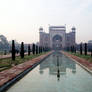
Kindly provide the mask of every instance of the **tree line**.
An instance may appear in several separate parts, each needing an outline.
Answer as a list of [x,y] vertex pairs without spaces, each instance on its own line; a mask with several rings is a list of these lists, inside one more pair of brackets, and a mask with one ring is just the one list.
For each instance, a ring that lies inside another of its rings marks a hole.
[[[31,51],[33,55],[39,54],[45,52],[50,51],[50,48],[46,47],[39,46],[33,43],[32,48],[32,50],[29,43],[28,47],[28,51],[27,49],[28,57],[31,53]],[[12,47],[11,52],[12,56],[12,60],[15,60],[16,58],[16,53],[15,42],[16,41],[12,40]],[[20,53],[20,57],[23,58],[24,58],[25,54],[24,46],[24,42],[21,42],[20,51],[17,52]]]
[[[87,55],[88,54],[88,50],[91,54],[91,58],[92,56],[92,45],[89,51],[89,48],[87,43],[82,44],[84,43],[82,43],[77,46],[74,46],[74,45],[70,47],[65,48],[67,49],[65,50],[70,51],[73,53],[76,53],[76,51],[79,51],[82,56],[82,54]],[[83,54],[83,52],[84,52],[84,53]]]

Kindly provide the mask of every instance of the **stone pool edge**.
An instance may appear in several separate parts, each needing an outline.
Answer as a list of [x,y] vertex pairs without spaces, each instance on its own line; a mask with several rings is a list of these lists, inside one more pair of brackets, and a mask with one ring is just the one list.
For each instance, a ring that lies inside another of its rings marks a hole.
[[[75,60],[77,59],[70,56],[72,55],[66,52],[62,51],[61,53],[62,53],[66,56],[70,58],[70,59],[74,61],[84,69],[91,74],[92,74],[92,69],[91,69],[83,64],[79,62],[77,61],[79,60]],[[74,56],[73,54],[72,56]],[[67,53],[67,54],[66,55],[66,53]],[[76,55],[76,57],[77,57],[77,56]],[[79,57],[78,56],[78,58],[79,58]],[[80,59],[81,59],[81,58],[80,57]]]
[[[34,62],[31,66],[31,63],[29,67],[28,65],[28,68],[22,71],[18,74],[15,75],[17,76],[12,76],[14,77],[10,79],[6,82],[3,82],[1,86],[0,84],[0,92],[5,92],[5,90],[6,90],[15,83],[22,78],[33,69],[45,59],[53,53],[53,51],[49,52],[48,53],[35,58],[31,60],[29,60]],[[30,61],[28,61],[28,62],[29,62]],[[36,62],[35,63],[35,61],[36,61]],[[18,65],[17,64],[17,66],[18,66]],[[9,68],[9,70],[10,70],[10,69]],[[5,76],[5,78],[6,78],[6,77]]]

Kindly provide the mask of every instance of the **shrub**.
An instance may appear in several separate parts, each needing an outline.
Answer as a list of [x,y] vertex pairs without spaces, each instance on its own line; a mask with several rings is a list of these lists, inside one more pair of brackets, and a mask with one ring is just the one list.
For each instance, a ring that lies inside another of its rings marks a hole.
[[82,42],[80,45],[80,53],[82,56]]
[[36,46],[36,54],[38,54],[38,46]]
[[24,58],[24,43],[22,41],[21,45],[21,47],[20,54],[21,58]]
[[35,54],[35,50],[36,50],[35,44],[33,44],[32,49],[33,54]]
[[13,39],[12,42],[12,60],[15,60],[15,43]]
[[87,43],[85,43],[84,48],[84,52],[86,56],[87,54]]

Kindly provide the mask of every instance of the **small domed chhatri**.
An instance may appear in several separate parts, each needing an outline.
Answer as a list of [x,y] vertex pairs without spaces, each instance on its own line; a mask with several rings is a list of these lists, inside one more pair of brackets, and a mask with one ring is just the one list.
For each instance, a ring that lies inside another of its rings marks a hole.
[[43,32],[43,28],[41,26],[39,29],[39,32]]
[[74,27],[71,28],[72,31],[76,31],[76,28]]
[[42,26],[41,28],[40,26],[39,30],[43,30]]

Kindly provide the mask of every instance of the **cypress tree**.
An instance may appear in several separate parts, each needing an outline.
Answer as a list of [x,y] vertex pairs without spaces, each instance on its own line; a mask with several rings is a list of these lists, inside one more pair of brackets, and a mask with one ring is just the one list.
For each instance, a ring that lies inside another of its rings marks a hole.
[[87,54],[87,44],[86,42],[84,48],[85,52],[84,50],[86,56]]
[[24,43],[22,41],[21,46],[21,51],[20,52],[21,58],[24,58]]
[[44,47],[42,48],[43,50],[44,53]]
[[32,49],[33,54],[35,54],[35,53],[36,47],[35,49],[35,44],[33,44]]
[[73,47],[71,45],[71,52],[73,52]]
[[36,46],[36,54],[38,54],[38,46]]
[[92,49],[91,51],[91,58],[92,56]]
[[76,48],[75,46],[74,51],[76,54]]
[[15,60],[15,43],[13,39],[12,42],[12,60]]
[[41,45],[40,47],[40,54],[41,52]]
[[80,53],[82,56],[82,42],[80,45]]
[[30,55],[30,50],[31,52],[30,46],[29,44],[28,47],[28,55]]
[[73,52],[76,53],[76,48],[77,47],[73,46]]
[[74,44],[72,47],[73,51],[72,50],[73,54],[75,50]]

